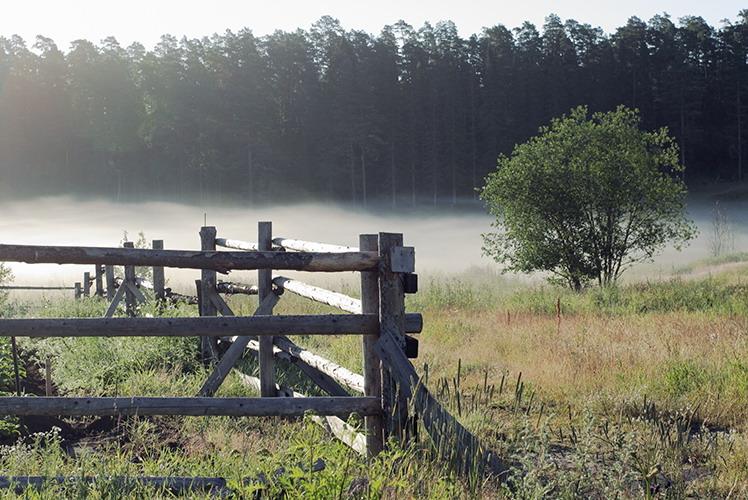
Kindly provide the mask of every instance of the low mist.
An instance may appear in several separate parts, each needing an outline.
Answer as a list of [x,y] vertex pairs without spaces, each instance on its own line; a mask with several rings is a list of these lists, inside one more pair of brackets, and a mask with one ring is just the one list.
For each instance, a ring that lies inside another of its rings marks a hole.
[[[163,239],[165,249],[196,250],[200,248],[199,230],[206,220],[208,225],[217,227],[217,236],[253,242],[257,240],[257,221],[272,221],[274,236],[358,247],[358,234],[385,232],[403,233],[405,245],[416,247],[416,265],[419,272],[443,271],[460,272],[471,266],[491,265],[491,260],[481,256],[481,234],[490,230],[491,218],[477,210],[450,214],[411,213],[407,216],[389,215],[378,216],[330,205],[312,204],[256,208],[226,207],[212,207],[204,208],[168,203],[118,204],[99,201],[85,201],[56,197],[0,204],[3,216],[0,222],[0,243],[40,245],[69,245],[115,247],[119,245],[126,230],[130,241],[137,241],[139,232],[143,232],[148,243],[154,239]],[[89,266],[11,263],[16,285],[71,285],[82,278],[82,273],[91,270]],[[191,291],[200,271],[167,269],[166,274],[171,286],[180,291]],[[233,272],[230,279],[240,281],[254,281],[252,272]]]
[[[219,237],[256,241],[257,221],[272,221],[274,237],[284,237],[357,247],[359,234],[385,232],[403,233],[405,244],[416,248],[416,270],[423,276],[438,274],[459,274],[474,266],[497,271],[495,263],[481,255],[482,233],[489,232],[491,220],[477,203],[474,207],[430,212],[426,209],[401,215],[389,210],[377,215],[333,205],[309,204],[256,208],[232,207],[198,207],[167,203],[119,204],[101,201],[85,201],[64,197],[0,203],[3,216],[0,222],[0,243],[13,244],[91,246],[113,247],[119,245],[126,230],[131,241],[136,241],[142,231],[147,241],[163,238],[166,249],[200,249],[199,229],[207,220],[207,225],[216,226]],[[701,234],[681,252],[668,248],[651,263],[638,266],[625,274],[629,279],[656,279],[670,274],[675,266],[711,256],[709,242],[716,196],[704,193],[690,197],[689,215],[697,224]],[[45,285],[70,286],[76,281],[81,281],[83,272],[91,270],[89,266],[11,263],[16,285]],[[734,251],[748,251],[748,202],[737,200],[722,199],[719,204],[734,230]],[[174,289],[186,293],[191,292],[199,271],[167,269],[167,278]],[[228,280],[254,282],[254,272],[234,272]]]

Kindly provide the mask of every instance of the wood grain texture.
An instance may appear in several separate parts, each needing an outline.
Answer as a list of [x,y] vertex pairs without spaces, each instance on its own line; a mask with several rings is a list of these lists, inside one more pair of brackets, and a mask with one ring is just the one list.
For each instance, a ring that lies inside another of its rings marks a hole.
[[174,415],[199,416],[303,416],[305,412],[311,411],[318,415],[347,415],[354,412],[363,415],[378,414],[381,410],[378,399],[361,397],[267,398],[216,398],[204,397],[190,398],[166,397],[92,398],[40,397],[0,397],[0,415],[16,415],[73,416],[96,415],[114,416],[123,415]]
[[222,251],[211,252],[178,250],[129,249],[118,248],[17,245],[0,244],[0,261],[11,262],[69,264],[100,264],[146,266],[157,266],[196,269],[209,269],[218,271],[270,269],[329,272],[370,270],[378,267],[379,256],[373,252],[354,252],[332,253],[260,251],[256,252]]
[[169,318],[165,317],[147,318],[100,318],[12,319],[0,318],[0,336],[37,337],[106,337],[129,336],[141,337],[162,336],[172,336],[176,337],[193,336],[276,335],[281,332],[291,335],[341,335],[372,334],[378,330],[378,318],[373,314],[351,315],[336,314],[338,315],[290,315],[221,317]]

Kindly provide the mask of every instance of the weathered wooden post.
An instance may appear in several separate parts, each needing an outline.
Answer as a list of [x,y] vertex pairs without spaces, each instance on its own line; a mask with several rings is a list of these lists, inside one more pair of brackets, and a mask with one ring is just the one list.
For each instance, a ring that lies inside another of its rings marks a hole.
[[[401,273],[414,271],[412,248],[406,249],[403,245],[403,234],[389,233],[379,233],[379,250],[380,258],[379,281],[379,297],[380,333],[388,332],[392,335],[400,348],[405,351],[406,344],[404,328],[404,291]],[[385,431],[390,436],[401,438],[407,438],[408,409],[406,400],[401,391],[397,391],[392,377],[385,371],[382,376],[383,386],[383,402],[385,418]],[[412,253],[409,257],[402,253]]]
[[104,293],[103,288],[103,274],[104,270],[103,266],[97,264],[95,267],[95,295],[98,297],[103,297]]
[[[125,296],[126,314],[129,316],[134,316],[136,307],[136,298],[128,285],[135,286],[136,280],[135,267],[131,265],[126,265],[124,268],[124,282],[120,285],[125,287]],[[134,248],[134,242],[124,242],[122,247],[132,249]]]
[[80,298],[82,294],[82,287],[80,282],[75,282],[74,287],[75,300],[76,299],[80,299]]
[[[374,342],[378,339],[380,335],[363,335],[363,357],[364,395],[381,399],[382,393],[381,362],[373,347]],[[379,279],[378,272],[364,271],[361,275],[361,313],[366,314],[379,314]],[[366,442],[367,456],[371,458],[381,452],[384,444],[383,421],[383,415],[365,417]],[[376,234],[360,235],[359,246],[361,251],[378,251],[378,238]]]
[[[258,356],[260,373],[260,392],[262,397],[276,397],[274,364],[273,351],[273,336],[267,336],[259,338],[259,352]],[[258,297],[260,305],[272,292],[272,270],[268,269],[260,269],[258,272]],[[272,222],[258,222],[258,251],[270,251],[272,248]]]
[[111,300],[116,296],[115,286],[114,265],[105,265],[105,274],[106,290],[106,294],[107,300]]
[[84,273],[83,284],[83,296],[86,297],[90,297],[91,283],[90,272],[86,272]]
[[[154,292],[156,300],[159,302],[163,302],[165,297],[165,280],[164,267],[160,266],[154,266],[152,271],[153,277]],[[152,248],[155,250],[163,250],[164,246],[163,240],[152,240]]]
[[[216,285],[216,271],[204,269],[201,272],[201,289],[199,295],[200,316],[217,316],[217,311],[215,305],[211,302],[209,290],[214,290]],[[201,337],[201,355],[204,362],[209,363],[214,363],[218,361],[217,339],[214,337]],[[216,228],[212,226],[205,226],[200,229],[201,247],[201,251],[216,251]]]

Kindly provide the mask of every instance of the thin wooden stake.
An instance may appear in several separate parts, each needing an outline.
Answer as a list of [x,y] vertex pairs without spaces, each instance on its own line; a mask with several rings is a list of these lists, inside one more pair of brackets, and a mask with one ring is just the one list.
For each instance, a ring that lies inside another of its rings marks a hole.
[[[125,298],[126,314],[129,316],[135,316],[136,304],[136,298],[132,291],[124,283],[131,283],[135,286],[135,277],[136,279],[135,267],[131,265],[124,266],[124,281],[121,287],[125,289],[125,293],[124,298]],[[134,249],[134,242],[124,242],[122,247],[129,249]]]
[[106,296],[109,301],[113,300],[116,294],[115,286],[114,267],[113,265],[105,265],[105,274],[106,292]]
[[45,392],[46,396],[52,396],[52,390],[51,367],[51,356],[47,355],[45,361]]
[[14,368],[15,384],[16,392],[17,396],[21,396],[20,376],[19,369],[18,354],[16,341],[15,337],[11,337],[11,343],[13,360]]
[[99,297],[103,297],[104,293],[103,288],[103,275],[104,271],[103,266],[97,264],[95,267],[95,295]]
[[[160,302],[163,302],[165,298],[164,294],[165,282],[164,267],[160,266],[153,266],[153,278],[154,292],[156,300]],[[163,250],[164,246],[163,240],[152,240],[152,248],[155,250]]]

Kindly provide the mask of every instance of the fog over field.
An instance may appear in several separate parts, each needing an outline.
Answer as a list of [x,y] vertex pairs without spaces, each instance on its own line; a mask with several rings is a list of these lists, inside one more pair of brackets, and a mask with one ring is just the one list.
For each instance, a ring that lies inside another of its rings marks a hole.
[[[0,243],[49,245],[118,246],[123,236],[123,231],[127,231],[130,240],[136,240],[141,230],[150,244],[151,239],[163,239],[166,249],[200,249],[200,241],[198,233],[206,218],[208,225],[217,226],[217,236],[256,242],[258,221],[272,221],[274,236],[352,246],[358,246],[358,234],[385,232],[403,232],[406,245],[416,247],[417,269],[422,273],[444,268],[459,271],[473,265],[491,265],[491,260],[481,256],[481,233],[490,230],[490,217],[477,211],[464,211],[450,215],[441,210],[439,215],[429,215],[427,211],[403,216],[391,215],[377,216],[332,205],[298,205],[257,208],[225,207],[204,208],[167,203],[121,204],[93,201],[78,201],[71,198],[47,198],[24,202],[0,203]],[[13,263],[15,284],[34,285],[52,284],[69,286],[80,279],[90,266],[31,265]],[[200,272],[193,270],[167,270],[167,277],[174,288],[191,287]],[[251,277],[237,271],[235,279],[251,281]]]
[[[416,269],[423,276],[438,273],[460,273],[473,266],[497,270],[492,260],[481,255],[481,233],[490,231],[491,218],[483,212],[478,204],[471,208],[430,210],[426,208],[401,214],[385,209],[377,215],[335,205],[309,204],[256,208],[232,207],[197,207],[167,203],[117,204],[101,201],[85,201],[64,197],[0,203],[0,243],[44,245],[118,246],[126,230],[133,241],[142,230],[148,240],[163,239],[167,249],[200,249],[198,232],[206,217],[208,225],[216,226],[219,237],[256,241],[257,221],[272,220],[274,236],[353,246],[357,246],[359,233],[399,232],[404,234],[405,244],[416,248]],[[693,195],[689,207],[689,213],[699,226],[700,236],[681,253],[669,248],[651,264],[639,266],[623,276],[657,278],[668,274],[673,266],[709,256],[709,239],[715,195]],[[29,265],[12,263],[16,285],[73,285],[90,266]],[[735,251],[748,251],[748,201],[722,199],[720,203],[735,227]],[[194,270],[167,270],[167,278],[176,291],[190,292],[199,272]],[[253,282],[254,272],[234,273],[231,280]]]

